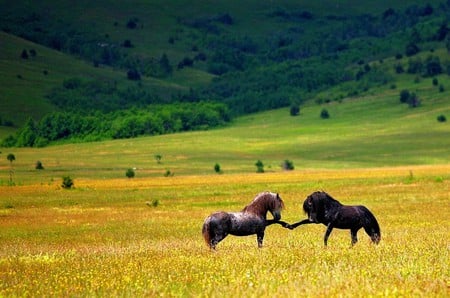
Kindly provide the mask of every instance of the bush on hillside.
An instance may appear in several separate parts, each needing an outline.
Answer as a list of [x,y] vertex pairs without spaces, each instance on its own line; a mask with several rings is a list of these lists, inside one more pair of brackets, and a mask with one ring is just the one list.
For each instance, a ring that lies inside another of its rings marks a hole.
[[130,168],[126,170],[125,176],[128,178],[133,178],[135,177],[135,173],[134,169]]
[[324,108],[324,109],[321,110],[320,116],[322,119],[326,119],[330,118],[330,116],[328,110]]
[[69,176],[65,176],[62,178],[62,182],[61,187],[65,189],[72,189],[70,188],[74,187],[74,183],[73,179]]
[[255,165],[257,168],[256,172],[259,173],[264,173],[264,165],[262,161],[260,160],[258,160],[255,164]]
[[281,166],[283,170],[290,171],[290,170],[294,170],[294,165],[292,161],[288,160],[284,160]]
[[442,114],[438,116],[437,119],[438,122],[446,122],[446,116]]
[[291,116],[295,116],[299,115],[300,111],[300,108],[298,104],[292,104],[290,108],[290,114]]

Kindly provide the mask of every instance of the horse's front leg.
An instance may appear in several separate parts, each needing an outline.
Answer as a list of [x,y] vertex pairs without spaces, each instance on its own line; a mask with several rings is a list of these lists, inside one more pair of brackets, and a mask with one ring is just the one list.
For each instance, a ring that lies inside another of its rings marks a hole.
[[357,235],[358,229],[351,229],[351,236],[352,242],[352,246],[356,244],[358,242]]
[[314,222],[312,222],[308,219],[305,219],[301,221],[293,224],[291,225],[288,224],[287,227],[288,228],[292,230],[293,229],[294,229],[299,226],[305,224],[310,224]]
[[263,244],[264,234],[264,230],[263,230],[259,232],[258,231],[257,236],[258,248],[262,248]]
[[324,240],[324,245],[327,246],[327,243],[329,236],[331,233],[334,227],[333,227],[332,223],[329,223],[327,227],[327,229],[325,233]]
[[266,220],[266,226],[268,226],[274,224],[279,224],[285,228],[288,228],[290,225],[287,223],[283,221],[275,220]]

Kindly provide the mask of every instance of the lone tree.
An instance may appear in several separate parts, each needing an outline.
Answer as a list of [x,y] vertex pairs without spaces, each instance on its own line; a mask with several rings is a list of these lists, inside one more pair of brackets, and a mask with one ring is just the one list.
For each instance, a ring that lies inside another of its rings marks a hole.
[[255,164],[256,168],[257,166],[257,171],[255,172],[260,173],[264,173],[264,165],[262,161],[260,160],[258,160]]
[[125,176],[128,178],[133,178],[135,177],[135,173],[134,169],[130,168],[126,170]]
[[219,174],[223,173],[222,172],[220,164],[216,163],[214,166],[214,171]]
[[294,170],[295,167],[294,166],[293,162],[289,160],[284,160],[281,166],[283,170],[287,171]]
[[12,164],[12,162],[16,159],[14,154],[11,153],[7,155],[7,160],[10,161],[10,185],[14,184],[13,183],[12,179],[14,170]]
[[324,109],[321,110],[320,116],[322,119],[326,119],[330,118],[330,116],[328,110],[324,108]]
[[70,189],[74,186],[74,182],[72,178],[69,176],[66,176],[62,177],[62,182],[61,187],[65,189]]

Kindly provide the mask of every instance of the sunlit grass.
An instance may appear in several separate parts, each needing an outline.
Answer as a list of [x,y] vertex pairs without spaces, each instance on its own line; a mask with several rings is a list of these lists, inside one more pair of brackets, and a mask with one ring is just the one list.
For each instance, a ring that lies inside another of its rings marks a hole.
[[[74,190],[63,190],[56,183],[48,185],[0,186],[0,296],[161,296],[295,296],[448,296],[450,275],[449,259],[450,173],[448,165],[398,168],[312,171],[283,173],[195,176],[125,180],[105,180],[79,179]],[[330,237],[328,248],[323,247],[324,225],[306,225],[291,231],[278,226],[268,227],[262,250],[257,248],[256,237],[228,237],[218,245],[216,253],[209,251],[201,236],[201,226],[205,217],[216,210],[238,211],[262,190],[278,191],[287,205],[282,218],[290,223],[305,217],[300,207],[305,196],[317,189],[326,190],[345,204],[363,204],[373,211],[381,225],[382,239],[378,246],[371,244],[369,237],[362,231],[358,234],[359,242],[351,249],[349,231],[334,230]],[[146,202],[156,198],[161,203],[156,207],[147,206]]]

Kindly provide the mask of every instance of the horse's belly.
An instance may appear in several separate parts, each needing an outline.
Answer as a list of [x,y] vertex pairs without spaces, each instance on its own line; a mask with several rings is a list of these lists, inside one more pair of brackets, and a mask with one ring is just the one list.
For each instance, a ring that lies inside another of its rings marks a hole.
[[247,217],[242,215],[239,215],[231,218],[231,227],[230,234],[238,236],[245,236],[255,234],[259,232],[264,230],[265,226],[265,225],[264,221],[258,218],[251,217]]

